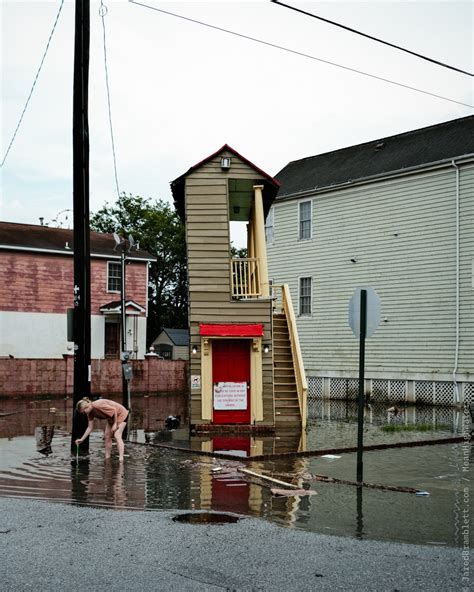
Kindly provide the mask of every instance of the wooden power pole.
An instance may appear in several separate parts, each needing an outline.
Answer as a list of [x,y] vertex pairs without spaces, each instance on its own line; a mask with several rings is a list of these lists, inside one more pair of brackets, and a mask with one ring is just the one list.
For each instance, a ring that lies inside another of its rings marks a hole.
[[[90,395],[91,366],[90,250],[89,205],[89,149],[88,104],[89,57],[90,35],[90,0],[75,0],[74,84],[73,89],[73,196],[74,218],[74,385],[74,411],[78,401],[83,397]],[[71,451],[76,452],[75,440],[83,435],[87,425],[87,417],[73,412]],[[87,452],[89,444],[88,438],[81,446],[81,452]]]

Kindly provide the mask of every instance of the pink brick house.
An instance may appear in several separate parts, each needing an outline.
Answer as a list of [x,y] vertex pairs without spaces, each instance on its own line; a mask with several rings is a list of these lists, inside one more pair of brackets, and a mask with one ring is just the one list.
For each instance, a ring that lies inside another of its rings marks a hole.
[[[73,351],[73,343],[67,341],[67,309],[73,307],[73,231],[60,228],[4,222],[0,222],[0,357],[58,359]],[[90,244],[91,256],[91,355],[93,359],[118,358],[120,350],[120,287],[121,275],[120,252],[114,250],[115,243],[112,235],[95,232],[91,232]],[[132,251],[127,258],[126,271],[126,323],[127,349],[133,352],[133,359],[143,359],[146,352],[146,337],[148,270],[149,263],[156,260],[144,250]]]

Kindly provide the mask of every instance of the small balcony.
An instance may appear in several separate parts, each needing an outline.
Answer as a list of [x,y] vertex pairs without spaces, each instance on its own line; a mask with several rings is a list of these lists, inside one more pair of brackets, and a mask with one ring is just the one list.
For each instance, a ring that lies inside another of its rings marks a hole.
[[259,268],[259,258],[239,258],[230,260],[231,290],[232,299],[241,299],[256,298],[262,296]]

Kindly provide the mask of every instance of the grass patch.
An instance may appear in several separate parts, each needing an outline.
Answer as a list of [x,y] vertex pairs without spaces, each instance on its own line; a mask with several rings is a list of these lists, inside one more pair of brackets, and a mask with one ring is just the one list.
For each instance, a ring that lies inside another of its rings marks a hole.
[[440,425],[424,424],[410,424],[406,425],[394,424],[388,424],[381,427],[382,431],[390,433],[401,432],[425,432],[442,430],[446,430],[449,426],[444,424]]

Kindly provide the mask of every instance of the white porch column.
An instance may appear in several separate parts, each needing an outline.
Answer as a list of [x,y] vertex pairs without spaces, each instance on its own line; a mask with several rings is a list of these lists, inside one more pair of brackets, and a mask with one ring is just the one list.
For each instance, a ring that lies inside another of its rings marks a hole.
[[253,185],[254,193],[254,233],[255,247],[256,251],[255,255],[259,260],[260,280],[262,297],[267,298],[269,297],[269,285],[267,259],[265,236],[264,219],[263,202],[262,193],[263,185]]
[[254,226],[253,219],[251,219],[247,225],[247,257],[250,258],[254,258],[255,256],[255,251],[254,230]]

